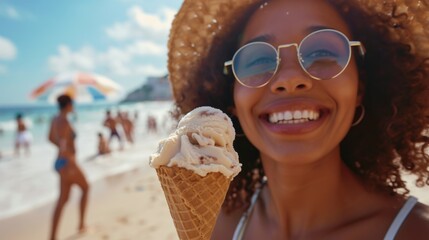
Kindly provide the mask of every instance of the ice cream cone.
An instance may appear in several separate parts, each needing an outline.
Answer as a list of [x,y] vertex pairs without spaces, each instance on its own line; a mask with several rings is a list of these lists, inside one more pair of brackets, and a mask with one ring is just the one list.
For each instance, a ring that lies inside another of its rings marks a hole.
[[230,179],[218,172],[212,172],[203,177],[187,169],[174,166],[172,167],[162,166],[156,169],[162,187],[178,234],[181,240],[209,240],[215,225],[216,220],[230,184]]
[[176,130],[165,139],[160,142],[156,153],[150,156],[150,165],[156,169],[160,181],[178,234],[181,240],[210,240],[213,229],[222,204],[224,200],[231,181],[241,170],[237,152],[233,149],[233,142],[235,138],[235,131],[231,119],[221,110],[206,106],[202,106],[193,110],[185,115],[180,121]]

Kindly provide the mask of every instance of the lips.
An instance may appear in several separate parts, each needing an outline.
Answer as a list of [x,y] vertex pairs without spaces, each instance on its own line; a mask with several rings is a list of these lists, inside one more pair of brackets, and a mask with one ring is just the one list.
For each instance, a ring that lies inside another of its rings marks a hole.
[[307,133],[313,131],[322,125],[324,121],[330,112],[330,109],[317,103],[305,101],[301,102],[291,101],[293,102],[283,102],[267,107],[264,113],[259,116],[265,126],[272,132],[284,134],[298,134]]

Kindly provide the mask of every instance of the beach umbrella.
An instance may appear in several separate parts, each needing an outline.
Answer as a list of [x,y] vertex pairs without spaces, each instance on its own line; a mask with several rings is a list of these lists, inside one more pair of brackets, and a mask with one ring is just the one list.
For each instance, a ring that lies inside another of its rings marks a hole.
[[75,102],[84,103],[92,102],[96,101],[113,100],[120,96],[122,92],[122,87],[110,79],[104,76],[92,73],[75,72],[73,73],[68,73],[60,74],[51,78],[44,82],[32,91],[30,95],[31,98],[36,100],[54,103],[59,95],[64,94],[68,94]]

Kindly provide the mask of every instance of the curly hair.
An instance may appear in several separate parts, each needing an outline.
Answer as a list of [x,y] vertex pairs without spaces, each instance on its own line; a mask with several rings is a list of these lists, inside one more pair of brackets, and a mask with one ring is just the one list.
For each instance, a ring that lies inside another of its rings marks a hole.
[[[342,161],[371,188],[393,195],[405,195],[409,192],[401,176],[404,172],[414,174],[417,178],[415,184],[420,187],[429,184],[429,155],[424,151],[428,147],[429,105],[426,97],[429,92],[429,59],[422,59],[413,52],[413,46],[406,42],[400,42],[389,33],[398,29],[407,30],[407,16],[395,14],[396,9],[394,5],[389,6],[392,17],[369,14],[350,1],[344,0],[328,0],[346,21],[355,39],[362,42],[366,49],[365,58],[356,58],[359,71],[359,77],[364,87],[363,105],[366,111],[364,120],[358,125],[351,128],[340,146]],[[215,38],[208,56],[196,68],[196,75],[201,80],[187,87],[176,100],[176,108],[173,115],[177,118],[198,106],[207,105],[217,108],[230,114],[237,132],[242,132],[237,118],[232,115],[234,77],[230,74],[224,74],[221,70],[225,61],[230,59],[237,48],[239,39],[238,34],[259,4],[252,6],[236,20],[233,28],[221,37]],[[241,208],[246,208],[255,189],[260,186],[264,174],[258,151],[244,136],[239,135],[234,143],[234,147],[239,154],[243,167],[241,173],[233,180],[223,207],[228,211]]]

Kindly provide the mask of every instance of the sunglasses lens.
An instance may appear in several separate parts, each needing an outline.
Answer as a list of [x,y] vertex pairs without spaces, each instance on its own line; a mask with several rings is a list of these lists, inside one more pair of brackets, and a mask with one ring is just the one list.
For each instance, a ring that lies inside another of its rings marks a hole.
[[277,56],[276,51],[271,45],[264,43],[258,42],[250,43],[244,46],[238,50],[233,59],[233,70],[238,81],[246,86],[253,87],[258,87],[266,84],[273,75],[276,69],[277,65]]
[[341,34],[335,31],[319,31],[310,35],[301,42],[300,50],[301,64],[308,74],[318,79],[323,80],[331,79],[341,73],[347,65],[350,57],[350,48],[348,39]]

